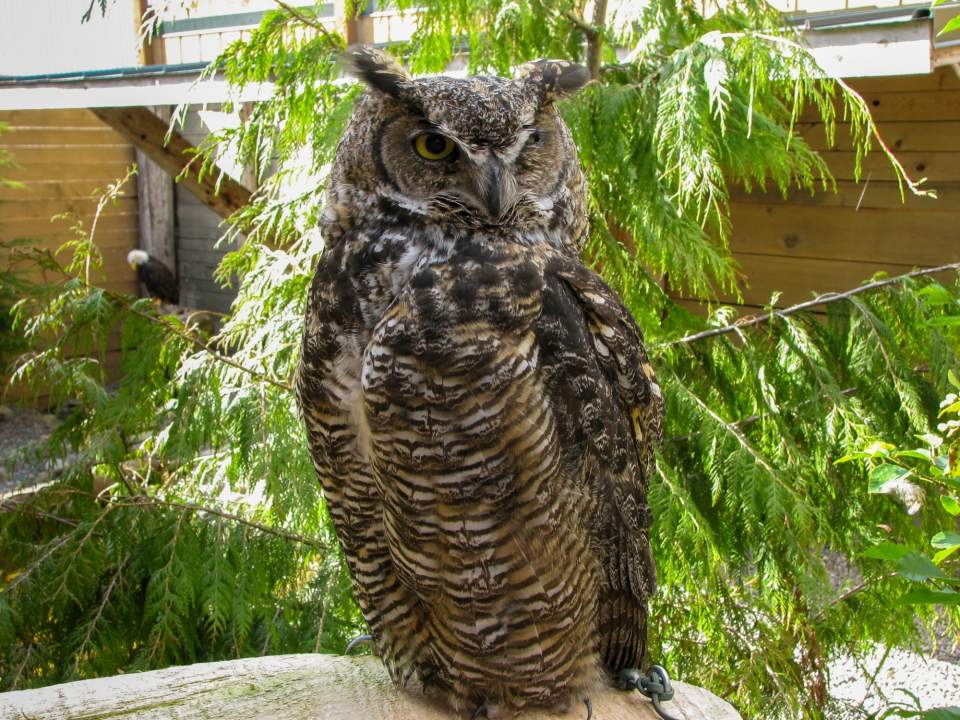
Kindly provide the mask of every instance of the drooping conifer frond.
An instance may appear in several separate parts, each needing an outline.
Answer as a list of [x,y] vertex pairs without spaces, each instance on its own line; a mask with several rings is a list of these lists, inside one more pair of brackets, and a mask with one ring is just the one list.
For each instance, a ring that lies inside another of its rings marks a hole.
[[[949,368],[957,368],[959,291],[954,276],[907,279],[800,312],[730,329],[729,309],[697,317],[673,303],[660,282],[704,295],[732,286],[735,268],[728,249],[730,187],[832,188],[826,165],[792,129],[804,106],[816,108],[830,133],[839,113],[849,118],[858,153],[877,146],[870,114],[851,90],[823,76],[774,13],[750,2],[704,17],[690,4],[659,0],[640,10],[585,17],[582,3],[429,0],[417,4],[421,29],[401,52],[415,70],[440,71],[455,52],[467,50],[472,69],[504,71],[536,56],[583,59],[594,50],[605,60],[593,84],[561,108],[576,138],[590,186],[592,232],[587,256],[619,291],[641,324],[668,401],[666,440],[651,493],[661,588],[654,605],[652,651],[674,674],[731,698],[747,717],[823,717],[824,662],[839,651],[914,639],[914,609],[885,602],[898,578],[859,554],[886,533],[907,546],[921,547],[939,521],[931,504],[911,519],[888,497],[869,495],[863,467],[836,461],[881,436],[894,443],[933,429]],[[38,451],[48,462],[44,487],[1,501],[0,675],[4,690],[182,662],[296,651],[338,651],[362,626],[309,459],[291,391],[305,292],[323,245],[317,229],[325,173],[358,89],[332,82],[341,39],[315,27],[316,15],[296,5],[266,14],[258,31],[228,49],[217,65],[233,84],[274,81],[276,97],[256,105],[243,124],[212,135],[203,147],[207,171],[226,148],[258,172],[262,186],[228,231],[247,239],[217,270],[221,280],[238,282],[238,300],[215,333],[193,316],[160,316],[151,304],[99,289],[95,231],[84,227],[67,265],[60,257],[19,255],[46,268],[54,284],[34,287],[19,307],[21,327],[32,343],[15,376],[66,406],[66,421]],[[124,367],[112,385],[98,362],[115,333],[121,334]],[[824,566],[826,557],[841,558],[861,575],[857,584],[834,587]],[[725,326],[689,342],[685,336]]]

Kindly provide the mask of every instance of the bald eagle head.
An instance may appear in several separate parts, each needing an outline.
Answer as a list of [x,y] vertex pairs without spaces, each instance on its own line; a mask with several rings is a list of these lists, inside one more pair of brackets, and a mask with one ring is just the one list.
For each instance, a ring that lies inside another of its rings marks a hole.
[[135,249],[129,252],[127,256],[127,261],[131,268],[135,270],[144,265],[150,260],[150,255],[145,250]]
[[143,284],[151,297],[157,298],[167,303],[178,304],[179,300],[179,286],[173,273],[168,267],[144,250],[134,249],[127,254],[127,262],[137,273],[139,279]]

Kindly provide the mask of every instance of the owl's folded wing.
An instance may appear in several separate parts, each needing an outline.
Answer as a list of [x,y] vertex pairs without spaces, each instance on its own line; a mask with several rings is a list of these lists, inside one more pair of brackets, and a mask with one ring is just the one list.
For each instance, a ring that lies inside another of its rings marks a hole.
[[[641,333],[628,309],[599,276],[572,260],[561,258],[548,265],[548,287],[566,303],[575,304],[585,326],[585,342],[590,348],[579,349],[580,355],[589,353],[594,363],[585,364],[583,373],[566,373],[577,421],[590,453],[584,460],[586,480],[602,500],[596,538],[606,555],[608,578],[612,590],[627,592],[643,603],[654,592],[656,579],[648,535],[651,520],[647,500],[647,487],[655,468],[655,449],[662,441],[663,398],[644,347]],[[545,301],[545,314],[549,314],[551,304]],[[566,343],[578,344],[572,337]]]

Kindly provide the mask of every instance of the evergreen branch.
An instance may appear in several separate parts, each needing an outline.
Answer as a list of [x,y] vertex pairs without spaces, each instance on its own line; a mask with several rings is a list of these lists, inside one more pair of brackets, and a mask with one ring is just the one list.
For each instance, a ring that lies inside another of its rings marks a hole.
[[15,689],[19,683],[29,660],[33,653],[36,647],[35,642],[30,641],[27,646],[22,661],[18,666],[14,674],[10,684],[11,689]]
[[343,43],[341,39],[335,36],[319,21],[315,17],[311,17],[303,13],[283,0],[274,0],[275,3],[298,21],[308,26],[317,30],[329,43],[335,47],[343,47]]
[[884,340],[877,325],[876,319],[866,306],[861,303],[858,298],[851,297],[850,302],[861,314],[870,330],[870,332],[877,342],[877,346],[885,362],[892,383],[895,386],[899,385],[899,380],[889,353],[885,345]]
[[762,324],[777,318],[783,318],[819,306],[847,299],[862,293],[903,282],[909,279],[952,270],[960,272],[960,263],[950,263],[943,265],[914,271],[882,280],[874,281],[843,292],[824,293],[811,300],[782,309],[775,309],[765,315],[744,317],[726,326],[711,329],[690,335],[656,346],[654,351],[682,344],[691,344],[709,338],[736,332],[746,328]]
[[285,391],[293,391],[293,384],[275,379],[248,367],[224,355],[194,335],[171,325],[162,318],[134,307],[133,302],[128,296],[108,290],[92,284],[83,279],[72,274],[62,267],[57,260],[47,253],[45,258],[50,261],[50,266],[44,269],[54,269],[65,278],[80,282],[87,291],[98,291],[108,298],[128,313],[136,315],[152,323],[161,327],[166,331],[190,343],[200,350],[208,354],[216,360],[245,373],[260,381],[265,382]]
[[[182,509],[178,516],[176,526],[171,539],[168,544],[170,548],[170,553],[164,566],[158,571],[154,573],[153,578],[160,574],[163,584],[163,598],[167,598],[173,595],[168,589],[170,584],[171,576],[171,571],[177,555],[177,546],[186,513]],[[156,630],[159,622],[154,625],[152,634],[154,639],[150,651],[149,658],[153,658],[161,647],[163,639],[163,633]],[[169,613],[164,611],[159,619],[161,623]]]
[[0,499],[0,511],[5,512],[22,512],[41,520],[50,520],[75,528],[80,524],[77,521],[62,517],[46,511],[37,508],[11,503],[4,499]]
[[90,642],[97,624],[102,616],[104,610],[107,606],[110,598],[124,569],[132,554],[130,551],[119,564],[108,585],[104,592],[96,610],[95,614],[88,626],[83,640],[75,653],[74,672],[79,675],[81,657],[84,657],[84,651]]
[[218,361],[243,372],[261,381],[287,391],[293,391],[292,384],[272,378],[265,374],[249,368],[212,348],[200,338],[172,326],[161,318],[133,307],[132,303],[127,302],[122,295],[106,290],[101,291],[116,302],[125,310],[164,328],[170,333],[189,342]]
[[[901,199],[903,199],[902,182],[906,182],[912,193],[921,196],[937,197],[935,191],[924,191],[918,187],[926,180],[913,181],[906,172],[903,166],[883,140],[880,134],[879,129],[866,108],[866,104],[861,95],[840,78],[830,76],[817,65],[818,69],[827,77],[836,82],[847,95],[855,99],[866,112],[866,122],[871,134],[881,147],[888,160],[894,167],[901,193]],[[786,46],[793,51],[806,54],[810,51],[798,43],[783,37],[758,32],[755,36],[771,43]],[[736,34],[727,34],[728,38]],[[859,157],[857,171],[859,175]]]
[[296,533],[269,526],[220,509],[187,502],[171,501],[149,496],[137,496],[127,500],[115,500],[111,503],[117,506],[141,508],[155,506],[160,506],[192,512],[201,513],[208,513],[275,536],[312,547],[318,550],[329,550],[328,543]]
[[[747,427],[761,420],[766,415],[762,414],[754,414],[740,420],[726,424],[727,429],[732,430],[739,430]],[[700,430],[692,433],[665,438],[664,442],[675,443],[679,443],[691,440],[704,434],[704,431]],[[859,389],[852,387],[840,391],[839,395],[848,397],[856,394]],[[790,407],[789,409],[798,409],[816,402],[811,399]]]
[[794,491],[784,483],[768,460],[759,452],[735,424],[729,423],[706,403],[699,395],[686,386],[675,377],[674,384],[684,392],[701,410],[705,414],[734,437],[742,448],[765,472],[774,482],[784,487],[792,495]]
[[28,567],[25,571],[14,578],[3,590],[3,594],[8,594],[26,579],[55,552],[73,537],[73,532],[67,532],[62,536],[49,548]]
[[868,589],[875,583],[889,579],[897,575],[896,571],[891,571],[877,578],[871,579],[866,579],[834,598],[825,606],[811,615],[811,620],[815,622],[822,618],[828,610],[846,601],[860,593]]
[[[73,568],[81,552],[84,548],[89,540],[93,537],[97,527],[110,513],[112,508],[108,506],[101,512],[91,524],[85,535],[82,537],[70,556],[70,559],[66,562],[65,567],[69,568]],[[68,576],[65,572],[61,577],[56,590],[48,602],[52,605],[62,592],[69,594],[68,585]]]

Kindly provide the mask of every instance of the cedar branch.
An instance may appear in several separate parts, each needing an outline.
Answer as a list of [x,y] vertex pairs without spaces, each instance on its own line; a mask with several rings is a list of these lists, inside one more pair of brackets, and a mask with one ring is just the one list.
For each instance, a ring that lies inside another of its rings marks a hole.
[[188,502],[171,501],[149,496],[134,496],[128,500],[116,499],[111,502],[112,506],[145,508],[154,507],[167,507],[195,513],[208,513],[255,529],[268,534],[312,547],[318,550],[328,550],[329,546],[325,542],[296,533],[269,526],[220,509]]
[[824,293],[811,300],[782,309],[776,309],[764,315],[743,318],[723,327],[707,330],[680,338],[657,346],[657,350],[683,344],[690,344],[709,338],[727,334],[762,324],[777,318],[783,318],[814,307],[848,299],[852,297],[875,289],[900,283],[909,279],[952,270],[956,271],[960,270],[960,263],[950,263],[943,265],[914,271],[882,280],[874,281],[840,293]]
[[275,3],[298,21],[308,26],[317,30],[329,43],[335,47],[343,47],[343,43],[339,38],[335,36],[318,20],[314,17],[305,14],[296,8],[281,0],[274,0]]
[[293,391],[292,384],[277,380],[244,365],[224,355],[193,334],[179,329],[157,316],[134,307],[129,296],[102,288],[70,273],[49,253],[43,253],[49,264],[44,267],[58,272],[66,279],[79,281],[89,291],[98,290],[125,311],[138,316],[163,328],[168,332],[190,343],[197,348],[208,354],[216,360],[245,373],[256,379],[287,391]]

